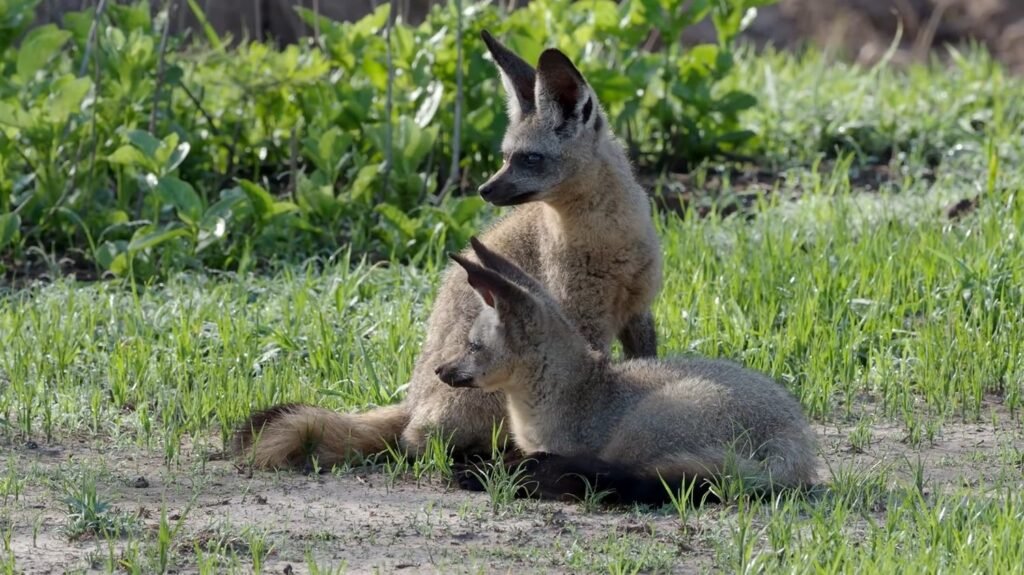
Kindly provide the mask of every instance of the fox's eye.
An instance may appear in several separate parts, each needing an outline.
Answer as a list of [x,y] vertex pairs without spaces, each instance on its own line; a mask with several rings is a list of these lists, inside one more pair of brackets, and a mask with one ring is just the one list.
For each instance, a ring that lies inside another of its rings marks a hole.
[[474,341],[470,341],[468,344],[469,353],[475,353],[479,352],[482,348],[479,342]]
[[536,170],[543,164],[544,156],[538,153],[517,152],[513,155],[512,162],[522,169]]

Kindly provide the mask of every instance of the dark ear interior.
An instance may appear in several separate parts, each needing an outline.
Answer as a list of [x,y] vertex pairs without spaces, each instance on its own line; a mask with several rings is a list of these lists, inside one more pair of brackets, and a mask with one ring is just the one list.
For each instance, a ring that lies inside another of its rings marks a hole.
[[522,289],[498,273],[469,260],[458,254],[450,253],[450,258],[461,266],[467,273],[468,283],[481,297],[486,305],[496,309],[500,300],[509,303],[520,301],[524,295]]
[[484,245],[476,236],[471,236],[470,241],[472,249],[485,267],[494,271],[511,280],[517,284],[530,290],[539,295],[546,290],[532,277],[513,262]]
[[534,90],[536,79],[536,73],[532,66],[506,47],[485,30],[480,33],[482,38],[508,84],[512,89],[520,107],[524,114],[531,112],[535,109]]
[[544,95],[557,105],[562,114],[562,119],[567,119],[575,115],[575,109],[583,95],[586,83],[582,75],[565,54],[556,49],[547,49],[541,54],[537,70],[538,81]]

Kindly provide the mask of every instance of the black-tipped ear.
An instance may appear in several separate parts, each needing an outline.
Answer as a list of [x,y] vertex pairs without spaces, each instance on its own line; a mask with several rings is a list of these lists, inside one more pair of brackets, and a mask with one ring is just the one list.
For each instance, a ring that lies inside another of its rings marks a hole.
[[578,109],[585,107],[591,96],[585,80],[582,75],[565,54],[556,49],[547,49],[541,54],[537,70],[537,80],[535,88],[535,100],[539,109],[542,114],[559,120],[560,125],[575,119],[578,114]]
[[496,272],[486,268],[458,254],[450,253],[449,257],[461,266],[467,272],[468,284],[480,295],[486,306],[497,309],[500,303],[513,304],[521,302],[528,295],[524,290],[508,279]]
[[476,236],[471,236],[470,242],[472,249],[485,267],[496,272],[538,295],[546,293],[544,287],[516,264],[484,245]]
[[522,116],[533,113],[536,108],[534,90],[536,79],[536,73],[532,66],[502,44],[487,31],[483,29],[481,36],[499,69],[504,87],[509,97],[508,114],[513,121],[519,120]]

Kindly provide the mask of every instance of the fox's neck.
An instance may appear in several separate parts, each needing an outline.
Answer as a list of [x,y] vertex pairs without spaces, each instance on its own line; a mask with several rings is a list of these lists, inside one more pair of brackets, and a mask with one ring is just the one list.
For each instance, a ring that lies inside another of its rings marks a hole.
[[524,374],[515,390],[506,391],[512,433],[519,448],[526,452],[545,451],[568,455],[578,451],[587,451],[589,437],[575,435],[580,430],[579,419],[590,417],[602,398],[610,395],[603,385],[611,380],[608,361],[603,355],[582,346],[572,352],[561,350],[557,357],[550,356],[530,374]]
[[636,218],[649,219],[649,204],[642,188],[636,180],[624,150],[616,140],[606,140],[599,145],[593,164],[560,185],[561,189],[553,196],[559,199],[544,202],[545,220],[550,231],[570,235],[578,233],[590,234],[600,229],[603,221],[613,218],[619,223],[624,218]]

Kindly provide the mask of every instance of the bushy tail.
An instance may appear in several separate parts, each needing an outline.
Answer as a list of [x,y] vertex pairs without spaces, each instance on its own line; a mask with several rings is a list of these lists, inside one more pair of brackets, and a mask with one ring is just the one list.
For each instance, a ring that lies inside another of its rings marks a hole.
[[382,407],[361,413],[342,413],[303,404],[282,404],[254,414],[236,430],[233,442],[234,453],[257,468],[269,469],[286,468],[308,469],[314,459],[319,467],[327,469],[355,458],[383,451],[389,443],[395,443],[409,421],[409,409],[403,404]]

